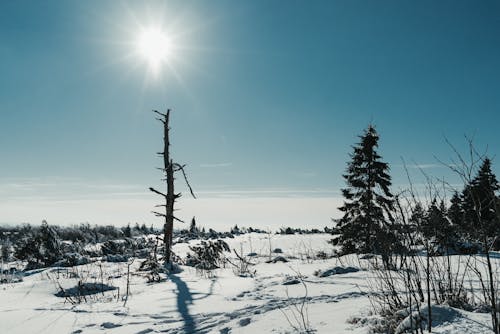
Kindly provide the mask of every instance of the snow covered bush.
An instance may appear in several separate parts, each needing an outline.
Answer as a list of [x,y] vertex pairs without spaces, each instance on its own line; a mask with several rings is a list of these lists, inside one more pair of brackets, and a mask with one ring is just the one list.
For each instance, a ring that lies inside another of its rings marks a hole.
[[70,267],[87,264],[91,262],[90,258],[86,256],[82,255],[78,253],[66,253],[62,255],[62,259],[53,264],[56,266],[66,267]]
[[194,246],[190,246],[189,249],[194,253],[188,253],[185,261],[186,265],[194,267],[199,271],[206,273],[215,269],[219,268],[225,264],[224,252],[229,252],[230,250],[228,244],[224,241],[220,239],[216,241],[203,241],[199,244]]
[[256,264],[250,261],[249,255],[243,255],[243,248],[241,245],[239,254],[234,248],[233,251],[236,256],[236,260],[227,259],[227,263],[228,261],[233,267],[233,272],[236,276],[243,277],[252,277],[256,275],[256,270],[250,268]]
[[51,266],[60,259],[62,255],[60,240],[55,229],[45,221],[43,221],[41,226],[37,231],[27,227],[21,239],[15,244],[15,257],[20,260],[24,260],[28,262],[26,269],[33,269]]
[[161,281],[161,278],[160,273],[164,271],[163,268],[159,262],[158,259],[153,256],[152,256],[143,261],[139,267],[139,271],[146,272],[146,276],[147,280],[148,283],[159,282]]

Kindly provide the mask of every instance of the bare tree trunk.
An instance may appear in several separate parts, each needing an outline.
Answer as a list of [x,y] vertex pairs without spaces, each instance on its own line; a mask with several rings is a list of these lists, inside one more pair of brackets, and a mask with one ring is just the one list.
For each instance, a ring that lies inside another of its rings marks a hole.
[[168,110],[164,122],[164,149],[163,154],[164,170],[166,175],[167,187],[167,195],[165,199],[165,204],[166,210],[164,231],[165,263],[171,263],[171,253],[173,230],[173,226],[174,214],[173,216],[175,198],[174,193],[174,180],[173,163],[170,158],[169,149],[170,144],[169,137],[169,122],[170,110]]
[[426,241],[426,272],[427,297],[428,315],[428,324],[427,329],[429,333],[431,333],[432,327],[432,316],[431,299],[430,268],[430,247],[428,241]]
[[164,262],[168,264],[172,263],[172,252],[173,224],[174,220],[182,221],[174,216],[174,206],[175,200],[181,196],[181,194],[175,194],[174,189],[174,172],[181,171],[192,196],[195,197],[184,171],[184,166],[177,163],[174,163],[170,156],[169,122],[170,110],[168,108],[166,115],[155,110],[154,112],[161,116],[158,120],[163,123],[164,131],[164,135],[163,140],[164,144],[163,148],[163,152],[157,153],[163,157],[163,168],[160,169],[164,172],[168,192],[164,193],[152,188],[148,188],[153,192],[164,197],[164,204],[157,205],[157,207],[165,207],[165,213],[163,213],[152,211],[156,216],[164,218],[164,234],[163,238],[164,244]]
[[493,330],[495,334],[500,334],[500,326],[498,317],[498,313],[496,301],[496,291],[494,285],[493,269],[492,268],[487,239],[486,237],[484,242],[485,246],[488,270],[490,287],[490,294],[491,308],[492,320]]
[[166,170],[167,178],[167,185],[166,210],[165,225],[164,232],[165,254],[165,260],[167,263],[171,263],[171,252],[173,232],[174,208],[175,197],[174,192],[174,185],[173,166],[171,160]]

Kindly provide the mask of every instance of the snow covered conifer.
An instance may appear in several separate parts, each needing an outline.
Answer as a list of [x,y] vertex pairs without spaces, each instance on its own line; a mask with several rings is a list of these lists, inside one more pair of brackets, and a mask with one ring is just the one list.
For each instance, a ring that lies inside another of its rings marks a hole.
[[439,203],[434,199],[428,209],[422,224],[421,227],[421,232],[426,239],[430,241],[436,246],[440,246],[447,250],[452,244],[454,240],[453,233],[454,232],[447,216],[447,211],[445,203],[442,201]]
[[122,229],[125,237],[126,237],[130,238],[132,235],[132,231],[129,223],[127,226],[126,226]]
[[496,193],[500,190],[500,186],[494,174],[491,169],[491,159],[485,158],[476,176],[465,188],[463,194],[463,208],[467,227],[472,236],[482,241],[486,238],[495,237],[500,229],[500,221],[498,218],[498,210]]
[[59,259],[62,254],[60,241],[56,230],[52,226],[48,225],[47,221],[43,220],[40,229],[39,233],[37,236],[38,241],[37,245],[40,256],[41,261],[44,266],[48,266],[53,264]]
[[447,216],[451,223],[452,227],[455,231],[455,233],[462,234],[464,229],[463,225],[464,219],[464,214],[462,208],[462,198],[458,192],[454,192],[454,193],[450,201],[450,206],[447,212]]
[[377,151],[379,136],[374,127],[370,124],[361,137],[360,142],[355,146],[344,177],[347,187],[342,192],[344,199],[344,205],[338,209],[344,213],[342,218],[336,221],[339,234],[332,242],[341,246],[344,253],[361,252],[371,252],[383,255],[384,261],[388,261],[388,255],[396,242],[394,234],[394,220],[391,213],[394,207],[394,198],[390,191],[391,181],[388,164],[382,161]]
[[9,262],[11,258],[12,254],[12,244],[9,239],[10,238],[6,238],[6,239],[2,241],[1,247],[1,251],[0,255],[2,260],[5,262]]

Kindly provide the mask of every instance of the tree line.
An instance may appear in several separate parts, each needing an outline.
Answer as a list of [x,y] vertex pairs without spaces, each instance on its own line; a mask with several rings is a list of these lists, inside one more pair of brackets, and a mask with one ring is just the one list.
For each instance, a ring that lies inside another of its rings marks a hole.
[[496,176],[492,170],[492,160],[487,157],[481,157],[479,167],[473,176],[466,182],[462,190],[454,190],[449,203],[445,200],[445,196],[436,192],[425,206],[423,198],[418,198],[413,190],[406,190],[412,198],[411,216],[409,220],[397,219],[397,213],[404,204],[402,200],[404,192],[394,196],[390,189],[391,179],[389,166],[377,152],[379,136],[374,127],[370,125],[360,137],[360,141],[354,148],[344,176],[347,187],[341,190],[345,202],[339,209],[344,215],[335,221],[332,243],[339,246],[343,254],[356,253],[369,253],[380,254],[387,263],[390,255],[408,250],[403,241],[402,235],[415,234],[414,242],[422,244],[427,241],[432,245],[432,252],[443,254],[447,252],[463,253],[478,252],[486,252],[500,249],[500,198],[497,194],[500,188]]
[[[428,332],[432,330],[432,305],[445,304],[470,310],[487,309],[491,315],[494,334],[500,333],[500,309],[498,291],[498,269],[492,259],[491,251],[500,250],[500,200],[498,193],[500,187],[496,176],[492,170],[492,159],[478,152],[470,140],[468,158],[462,155],[452,146],[457,159],[446,166],[463,181],[462,189],[455,189],[444,181],[438,181],[427,175],[424,195],[415,189],[410,178],[410,186],[394,195],[391,190],[392,185],[389,166],[377,151],[379,135],[371,124],[360,137],[360,141],[354,146],[344,176],[346,186],[342,191],[344,202],[339,209],[343,214],[341,218],[334,221],[332,245],[339,246],[339,255],[369,253],[374,255],[373,269],[376,274],[377,292],[373,298],[379,312],[390,319],[404,310],[418,311],[410,332],[420,333],[424,322]],[[473,276],[479,283],[478,291],[466,286],[466,278]],[[458,262],[453,263],[451,255],[458,255]],[[462,263],[461,254],[466,254],[465,266]],[[388,327],[387,332],[393,332],[397,329]],[[381,266],[377,262],[377,258],[381,258]]]

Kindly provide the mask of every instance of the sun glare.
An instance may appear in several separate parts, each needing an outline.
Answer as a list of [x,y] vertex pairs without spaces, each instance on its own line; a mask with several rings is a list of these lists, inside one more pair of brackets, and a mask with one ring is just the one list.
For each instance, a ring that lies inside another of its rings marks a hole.
[[150,67],[153,72],[156,73],[161,69],[162,64],[167,61],[171,51],[172,47],[169,39],[165,33],[161,29],[153,28],[143,30],[138,39],[137,46],[138,50],[140,54],[146,61]]

